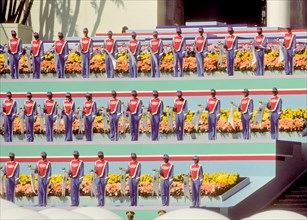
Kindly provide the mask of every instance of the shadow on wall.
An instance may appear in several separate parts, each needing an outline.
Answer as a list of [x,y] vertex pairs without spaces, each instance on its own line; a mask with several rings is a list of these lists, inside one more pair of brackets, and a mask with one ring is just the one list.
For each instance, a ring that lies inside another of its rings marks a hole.
[[[64,33],[65,36],[78,36],[77,29],[77,22],[80,10],[81,2],[83,0],[76,0],[75,7],[73,10],[71,7],[71,0],[47,0],[43,1],[40,1],[40,17],[39,15],[40,21],[40,34],[43,39],[53,39],[54,31],[55,19],[58,19],[62,25],[61,29]],[[107,0],[90,0],[89,3],[91,7],[95,9],[95,15],[92,17],[94,25],[93,29],[90,33],[96,33],[98,28],[101,21],[101,17]],[[118,7],[125,7],[124,0],[108,0],[113,2]]]

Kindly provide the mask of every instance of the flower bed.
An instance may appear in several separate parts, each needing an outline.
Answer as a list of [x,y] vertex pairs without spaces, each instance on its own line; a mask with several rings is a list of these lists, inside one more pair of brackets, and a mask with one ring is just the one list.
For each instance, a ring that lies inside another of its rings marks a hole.
[[[221,173],[204,174],[204,179],[203,183],[201,187],[201,195],[212,196],[217,196],[221,195],[237,184],[242,180],[238,173],[231,174],[224,172],[219,172]],[[120,174],[109,174],[108,183],[106,187],[106,196],[116,197],[123,196],[121,189],[120,178]],[[32,190],[30,182],[30,176],[23,174],[20,175],[19,183],[16,187],[16,197],[31,197],[35,196]],[[140,178],[139,187],[139,195],[143,197],[148,197],[152,196],[153,190],[153,177],[147,174],[143,174]],[[62,184],[63,175],[55,174],[52,175],[48,189],[48,196],[61,196]],[[173,182],[171,186],[170,192],[171,196],[184,196],[183,175],[185,174],[180,174],[174,177]],[[90,180],[90,174],[86,174],[84,178],[80,188],[80,196],[90,196],[91,185]],[[126,177],[126,182],[125,195],[129,195],[128,178],[128,174]],[[66,195],[69,195],[70,191],[69,178],[66,187]],[[35,181],[35,188],[37,191],[37,175]],[[191,192],[191,185],[190,190]]]
[[[252,65],[252,54],[250,45],[247,44],[240,47],[235,60],[235,70],[244,72],[249,71],[255,71],[256,64]],[[209,46],[208,51],[209,53],[205,60],[204,70],[207,72],[226,71],[226,58],[224,54],[223,58],[223,64],[218,66],[218,58],[219,54],[216,43]],[[284,63],[279,61],[278,46],[275,44],[270,44],[265,55],[265,71],[280,71],[284,69]],[[77,74],[81,73],[81,61],[80,54],[73,49],[71,49],[65,68],[65,72],[69,74]],[[294,60],[294,70],[307,70],[307,44],[299,44],[297,47],[297,51]],[[90,73],[105,73],[105,69],[104,56],[100,47],[93,51],[95,55],[94,55],[90,62]],[[118,62],[115,69],[117,73],[129,73],[128,56],[126,49],[120,46],[119,49],[119,53]],[[151,71],[150,60],[150,56],[146,47],[142,46],[140,59],[138,62],[138,72],[148,73]],[[183,67],[185,72],[195,72],[197,71],[195,55],[191,46],[187,46],[187,57],[185,57]],[[166,55],[162,58],[160,71],[163,73],[173,72],[173,55],[169,46],[165,46]],[[55,73],[54,53],[46,53],[44,62],[42,60],[41,73]],[[20,62],[20,73],[28,73],[32,72],[28,68],[27,63],[27,59],[23,56]],[[9,66],[4,69],[4,55],[0,53],[0,74],[10,73]]]

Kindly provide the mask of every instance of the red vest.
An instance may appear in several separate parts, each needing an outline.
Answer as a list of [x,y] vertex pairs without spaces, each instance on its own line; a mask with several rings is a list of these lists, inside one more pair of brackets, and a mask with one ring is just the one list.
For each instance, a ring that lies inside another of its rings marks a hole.
[[6,99],[5,101],[4,99],[3,106],[5,110],[4,114],[6,115],[10,115],[13,109],[14,103],[15,105],[15,100],[11,99]]
[[113,39],[106,39],[105,42],[105,48],[109,53],[113,53],[114,47],[116,41]]
[[18,164],[18,162],[12,161],[7,161],[6,164],[6,175],[8,178],[12,178],[10,177],[14,176],[16,168],[17,168]]
[[63,103],[63,107],[64,107],[63,109],[66,115],[69,115],[73,113],[72,110],[73,112],[74,101],[65,100]]
[[232,35],[228,35],[227,34],[226,39],[227,50],[231,50],[232,49],[236,39],[236,36]]
[[150,42],[150,46],[152,50],[153,53],[156,54],[159,52],[159,48],[162,41],[159,39],[151,39]]
[[83,37],[81,40],[81,48],[83,53],[87,53],[89,51],[91,42],[91,38],[89,37]]
[[[265,39],[265,36],[263,35],[257,35],[255,38],[255,45],[262,45]],[[260,49],[257,49],[258,52]]]
[[175,98],[174,104],[175,102],[176,113],[178,114],[182,113],[182,111],[184,107],[186,100],[184,99],[182,100],[178,98],[176,100]]
[[139,162],[137,161],[131,161],[128,163],[129,171],[129,175],[132,179],[133,178],[136,176],[139,164]]
[[154,97],[152,100],[151,98],[150,105],[151,113],[152,115],[156,115],[158,112],[161,102],[162,101],[158,98],[155,99]]
[[192,166],[191,164],[190,170],[191,176],[193,180],[197,180],[199,177],[199,176],[201,165],[197,164],[193,164]]
[[119,100],[117,99],[110,99],[109,102],[109,110],[111,114],[112,114],[116,113],[117,107],[119,103]]
[[173,165],[169,163],[165,163],[161,164],[162,175],[161,178],[164,179],[168,179]]
[[180,51],[184,40],[184,37],[182,36],[175,35],[177,36],[173,37],[173,41],[174,49],[176,52]]
[[197,36],[195,39],[197,51],[199,52],[203,52],[206,41],[206,37],[202,36]]
[[209,113],[213,113],[214,112],[216,107],[219,100],[215,97],[214,98],[212,97],[208,99],[208,109]]
[[138,110],[138,106],[140,102],[141,101],[137,98],[133,99],[135,98],[133,98],[129,100],[129,105],[130,113],[132,114],[136,114],[137,110]]
[[82,163],[82,160],[78,160],[80,159],[76,160],[75,159],[71,161],[70,164],[70,168],[72,176],[72,177],[76,177],[78,174],[80,167]]
[[40,52],[40,49],[43,42],[39,40],[34,40],[31,42],[32,46],[32,52],[33,56],[39,56]]
[[285,47],[286,49],[290,49],[291,47],[294,36],[294,34],[292,33],[285,33],[284,40]]
[[277,96],[272,96],[274,97],[270,98],[269,104],[270,102],[270,110],[274,112],[275,111],[276,111],[278,104],[280,100],[281,99]]
[[46,110],[46,114],[48,115],[52,115],[53,111],[54,108],[56,103],[55,101],[51,99],[52,100],[47,99],[47,101],[46,99],[44,103]]
[[62,54],[62,53],[67,42],[64,40],[59,40],[55,41],[55,50],[57,54]]
[[133,39],[129,41],[130,46],[130,50],[134,56],[136,54],[138,45],[139,45],[139,41],[137,40],[133,40]]
[[18,53],[18,49],[20,41],[20,38],[13,38],[9,40],[9,47],[11,51],[11,54],[15,54]]
[[246,97],[242,98],[240,102],[241,108],[241,112],[243,113],[247,113],[249,105],[251,99],[249,97]]
[[90,101],[85,101],[84,104],[84,108],[86,116],[90,115],[92,113],[92,109],[94,104],[94,101],[92,100],[88,100]]
[[42,178],[46,176],[47,172],[50,162],[48,161],[43,161],[41,160],[37,162],[38,171],[38,175]]
[[96,172],[97,170],[97,175],[98,177],[102,177],[104,175],[104,171],[106,166],[108,162],[104,160],[98,160],[95,162]]
[[36,102],[32,100],[26,100],[24,103],[25,109],[25,113],[27,116],[31,116],[33,113],[33,112]]

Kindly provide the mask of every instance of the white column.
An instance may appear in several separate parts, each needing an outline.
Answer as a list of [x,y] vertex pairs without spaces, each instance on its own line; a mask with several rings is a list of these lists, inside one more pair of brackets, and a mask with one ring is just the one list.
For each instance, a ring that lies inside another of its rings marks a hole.
[[290,1],[292,0],[267,0],[267,26],[270,27],[286,27],[290,25]]

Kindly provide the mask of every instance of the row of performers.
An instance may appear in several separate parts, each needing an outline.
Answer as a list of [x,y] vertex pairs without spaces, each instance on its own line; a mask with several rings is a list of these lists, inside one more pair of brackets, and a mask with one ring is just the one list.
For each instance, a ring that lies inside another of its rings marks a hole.
[[[219,64],[222,62],[222,55],[225,49],[226,56],[227,72],[229,76],[233,76],[234,72],[234,62],[238,49],[238,38],[234,33],[233,27],[228,27],[228,34],[225,38],[224,43],[219,42],[220,50]],[[34,32],[34,39],[31,44],[31,50],[27,50],[27,53],[29,69],[33,70],[33,78],[40,78],[41,66],[41,62],[44,58],[44,54],[43,41],[39,39],[39,34]],[[177,27],[176,34],[173,38],[171,47],[174,55],[174,77],[183,77],[183,59],[186,55],[186,40],[181,34],[181,29]],[[283,43],[280,42],[281,53],[283,54],[285,62],[285,71],[287,75],[293,75],[293,59],[296,48],[296,35],[291,32],[291,28],[288,27],[284,37]],[[151,71],[152,77],[160,77],[160,61],[165,54],[162,40],[158,38],[158,31],[153,31],[153,38],[149,42],[148,50],[150,51]],[[11,76],[13,79],[18,78],[19,72],[19,61],[23,52],[22,43],[21,39],[17,38],[16,31],[11,32],[12,37],[9,41],[7,50],[9,54]],[[58,32],[58,39],[54,43],[53,49],[55,53],[56,70],[58,78],[64,78],[65,72],[65,63],[68,57],[69,50],[67,41],[65,40],[62,32]],[[262,33],[262,28],[257,29],[258,34],[251,43],[254,54],[254,59],[253,63],[256,63],[256,75],[264,75],[264,55],[268,40]],[[107,78],[114,78],[114,70],[118,55],[117,42],[112,36],[112,31],[108,31],[108,37],[104,42],[105,61]],[[82,67],[82,77],[89,78],[90,70],[90,60],[93,55],[93,41],[88,35],[88,28],[83,29],[84,36],[80,41],[78,49],[81,53]],[[196,37],[193,45],[197,60],[197,70],[198,76],[204,76],[204,59],[208,54],[208,39],[204,34],[203,28],[199,28],[199,36]],[[140,57],[141,42],[136,39],[136,33],[132,32],[131,36],[132,38],[128,43],[127,49],[129,56],[129,77],[136,78],[138,74],[137,62]],[[30,61],[32,56],[32,68]],[[4,50],[3,45],[0,49]]]
[[[140,121],[142,117],[146,128],[146,117],[148,112],[150,113],[151,135],[153,141],[157,141],[159,138],[160,123],[165,115],[163,102],[159,97],[158,91],[154,90],[152,94],[153,96],[149,103],[148,108],[143,107],[143,102],[137,97],[137,93],[134,89],[131,93],[132,98],[128,102],[126,108],[118,98],[115,90],[111,92],[112,98],[109,100],[107,108],[102,107],[97,109],[96,103],[92,98],[91,93],[86,93],[86,100],[84,103],[83,108],[76,111],[74,102],[70,93],[66,93],[66,99],[63,103],[62,109],[53,98],[52,92],[47,92],[47,97],[42,108],[39,106],[40,110],[40,114],[38,114],[36,103],[32,98],[32,94],[28,91],[27,95],[27,99],[18,114],[17,109],[17,104],[12,98],[12,92],[7,92],[7,99],[3,101],[4,124],[4,140],[11,143],[13,134],[13,123],[16,116],[20,117],[22,122],[21,127],[24,127],[23,123],[24,117],[26,122],[26,134],[28,143],[34,141],[34,123],[38,115],[40,115],[40,124],[41,130],[44,126],[43,119],[43,115],[45,115],[46,134],[46,139],[48,142],[53,141],[53,128],[56,120],[59,126],[62,115],[64,119],[65,135],[65,141],[73,141],[72,125],[76,117],[79,119],[79,132],[82,133],[82,118],[84,118],[84,126],[86,141],[92,141],[93,137],[93,123],[96,115],[102,110],[104,128],[110,127],[110,139],[117,142],[119,138],[118,126],[120,117],[122,117],[124,128],[126,124],[126,115],[129,114],[129,122],[131,137],[131,141],[138,141]],[[216,90],[210,89],[211,96],[207,101],[206,107],[196,112],[193,119],[193,123],[197,126],[203,110],[208,111],[208,136],[209,140],[215,140],[217,135],[216,126],[220,116],[220,101],[216,96]],[[184,99],[182,91],[177,91],[177,97],[174,101],[174,106],[168,109],[169,127],[173,129],[172,112],[175,112],[175,123],[177,140],[183,140],[184,128],[184,124],[188,111],[188,101]],[[249,98],[249,89],[243,89],[243,96],[237,109],[241,112],[243,139],[250,139],[251,133],[250,123],[254,109],[253,99]],[[277,96],[278,92],[277,88],[272,88],[273,95],[266,104],[266,106],[271,112],[270,118],[271,122],[271,135],[272,139],[278,139],[278,123],[282,108],[282,100]],[[260,109],[260,117],[256,121],[261,123],[264,109]],[[109,126],[107,120],[107,115],[109,119]]]
[[[79,152],[74,150],[73,155],[74,159],[70,161],[69,170],[62,168],[64,172],[64,176],[62,185],[66,186],[68,176],[70,177],[70,188],[71,206],[78,206],[79,204],[80,185],[82,182],[84,175],[84,162],[79,159]],[[105,198],[106,186],[108,181],[109,165],[108,161],[104,159],[104,155],[102,151],[99,151],[97,155],[99,159],[94,162],[94,169],[91,170],[92,176],[92,194],[96,195],[96,191],[97,189],[98,205],[101,206],[105,206]],[[47,160],[47,152],[41,152],[41,160],[38,161],[36,167],[34,168],[30,165],[28,166],[33,174],[38,173],[38,198],[39,206],[47,206],[48,187],[52,173],[51,162]],[[159,195],[158,188],[158,180],[160,175],[160,189],[163,206],[169,206],[170,190],[170,185],[172,184],[174,173],[174,166],[169,161],[169,156],[166,154],[163,155],[163,162],[158,170],[154,169],[155,175],[155,179],[154,188],[156,195]],[[141,174],[141,163],[137,159],[136,153],[131,153],[131,160],[128,164],[127,169],[119,168],[122,172],[123,179],[122,183],[122,191],[125,192],[126,180],[126,173],[129,177],[128,185],[129,183],[130,205],[133,206],[137,206],[138,200],[138,185]],[[10,160],[5,163],[4,169],[0,167],[2,172],[6,177],[6,197],[8,201],[14,202],[15,188],[19,180],[19,164],[15,159],[15,153],[9,153]],[[192,207],[199,207],[200,203],[200,189],[203,179],[203,171],[202,167],[199,163],[199,156],[195,156],[192,158],[194,162],[190,167],[188,176],[192,179],[191,183],[192,187]],[[32,184],[32,190],[36,193],[34,186],[34,175],[32,175],[31,186]],[[66,187],[62,188],[62,196],[65,196]]]

